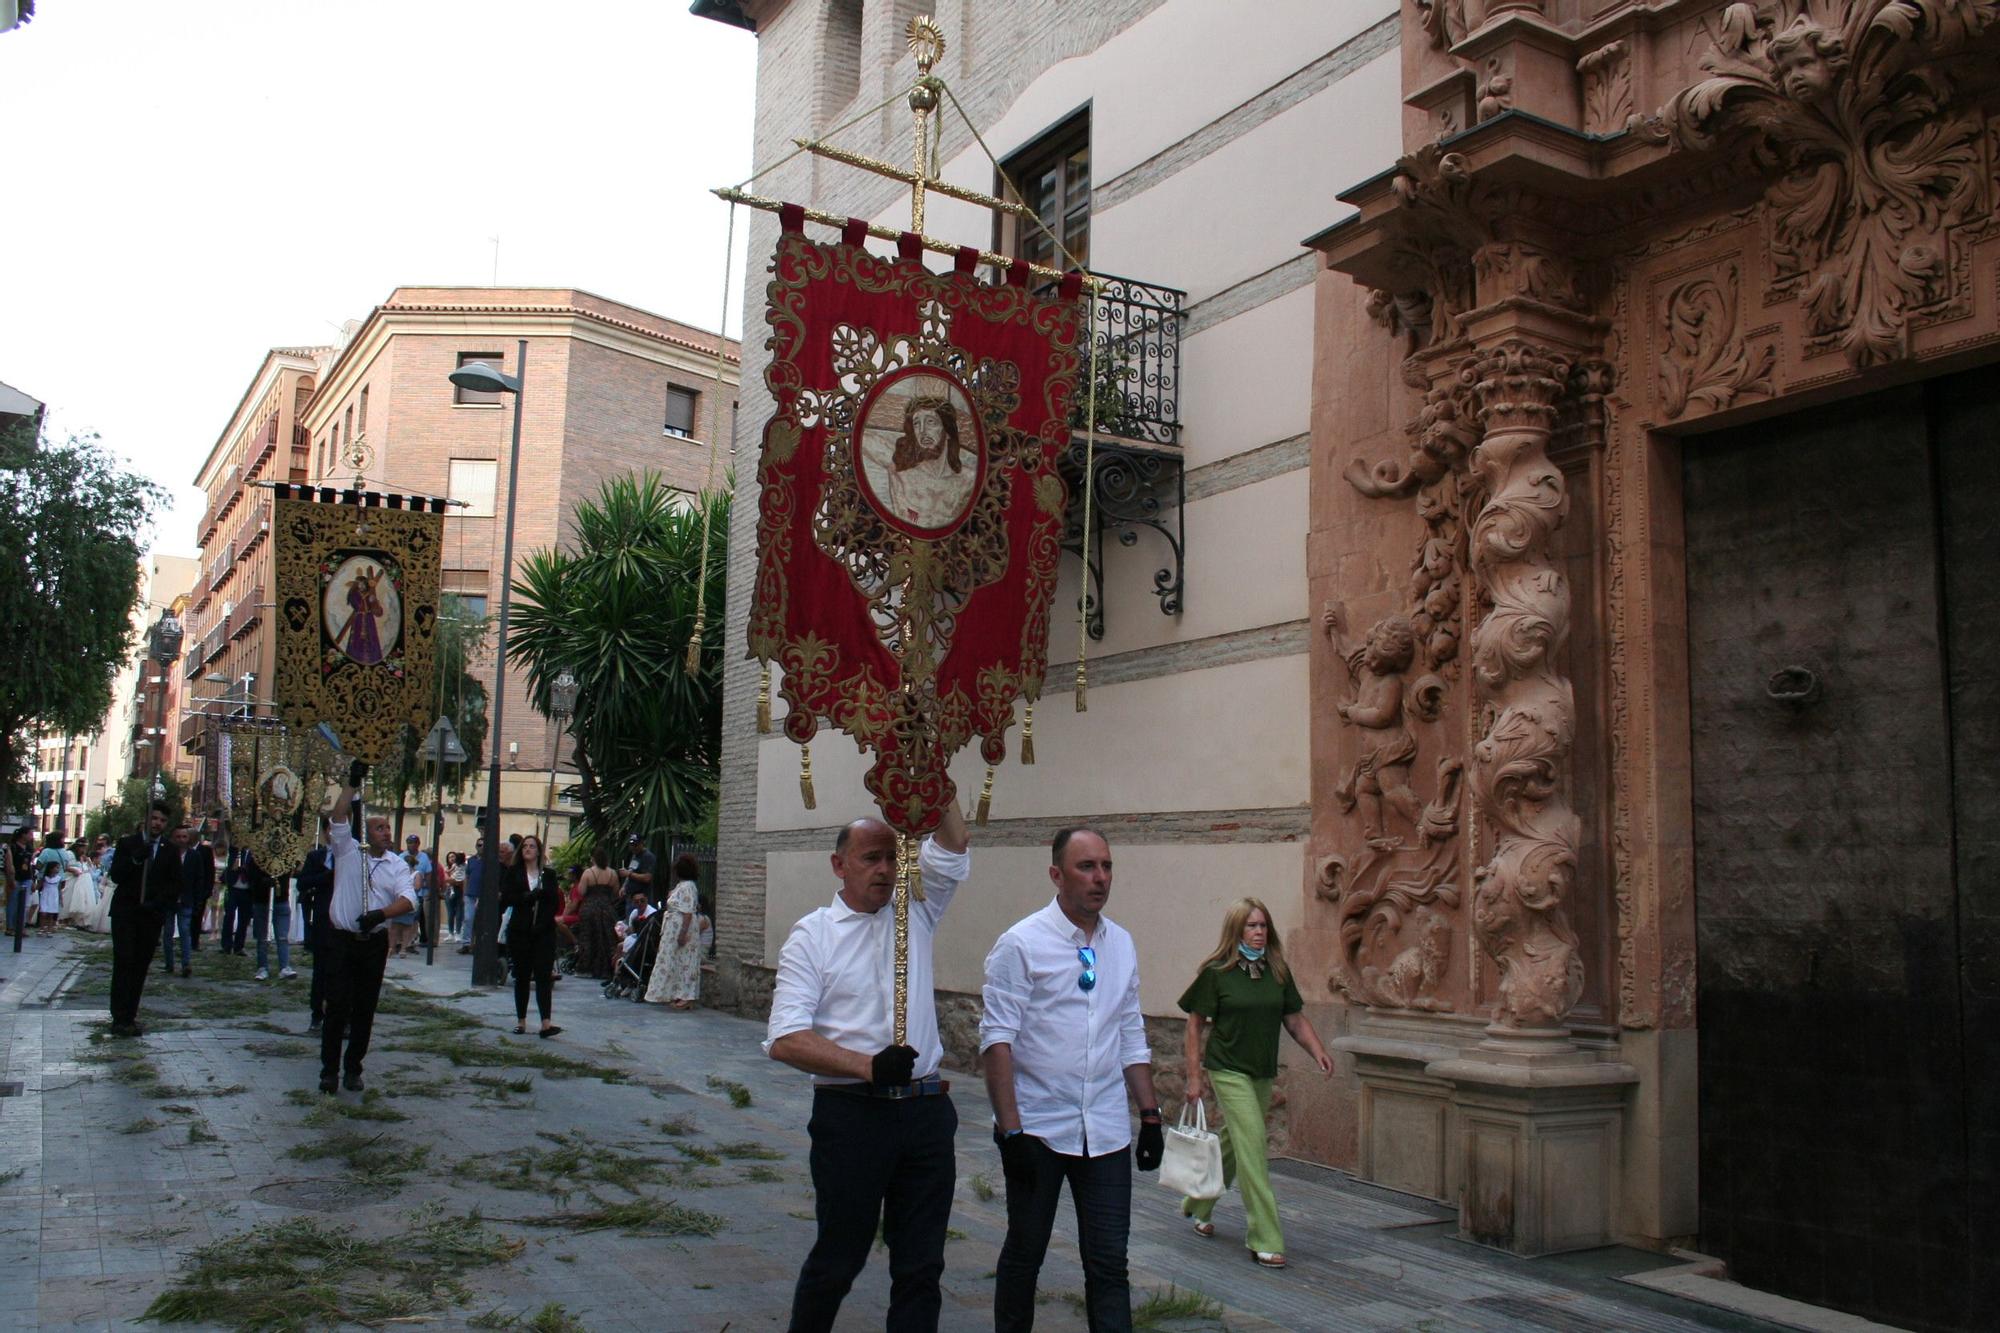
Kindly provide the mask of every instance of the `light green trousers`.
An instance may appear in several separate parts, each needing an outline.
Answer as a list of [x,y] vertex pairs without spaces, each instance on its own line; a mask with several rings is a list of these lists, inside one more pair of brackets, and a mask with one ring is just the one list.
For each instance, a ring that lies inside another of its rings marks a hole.
[[[1241,1196],[1246,1215],[1246,1246],[1255,1252],[1283,1253],[1282,1230],[1269,1176],[1267,1157],[1266,1116],[1271,1103],[1272,1079],[1255,1079],[1229,1070],[1206,1070],[1206,1075],[1225,1119],[1219,1133],[1225,1188],[1234,1183]],[[1206,1221],[1211,1218],[1216,1200],[1186,1200],[1182,1204],[1182,1213]]]

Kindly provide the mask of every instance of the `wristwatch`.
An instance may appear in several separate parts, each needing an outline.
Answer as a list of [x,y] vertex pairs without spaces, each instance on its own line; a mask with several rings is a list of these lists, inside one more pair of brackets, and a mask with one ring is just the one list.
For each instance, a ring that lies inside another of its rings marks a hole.
[[1142,1121],[1149,1119],[1158,1120],[1162,1115],[1161,1110],[1158,1106],[1138,1108]]

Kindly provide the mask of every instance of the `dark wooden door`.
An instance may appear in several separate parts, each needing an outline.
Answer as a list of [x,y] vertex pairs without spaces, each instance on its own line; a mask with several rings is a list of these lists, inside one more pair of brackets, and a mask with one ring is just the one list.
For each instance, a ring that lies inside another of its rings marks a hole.
[[1994,1203],[1996,949],[2000,949],[2000,789],[2000,554],[1995,430],[2000,404],[1983,375],[1883,394],[1690,442],[1685,455],[1698,965],[1701,1242],[1747,1284],[1915,1328],[1972,1328],[1993,1312]]

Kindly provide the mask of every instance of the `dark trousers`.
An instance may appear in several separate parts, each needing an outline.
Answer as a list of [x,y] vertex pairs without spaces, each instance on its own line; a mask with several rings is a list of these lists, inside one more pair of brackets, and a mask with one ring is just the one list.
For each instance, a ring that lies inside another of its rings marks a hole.
[[1067,1180],[1076,1214],[1080,1254],[1085,1277],[1087,1321],[1092,1333],[1127,1333],[1132,1328],[1127,1261],[1131,1190],[1130,1148],[1095,1157],[1059,1155],[1039,1139],[1032,1139],[1033,1155],[1030,1169],[1006,1176],[1008,1231],[996,1267],[994,1315],[996,1333],[1023,1333],[1033,1327],[1037,1278],[1046,1253],[1063,1183]]
[[250,907],[249,892],[240,888],[231,888],[226,892],[220,931],[222,952],[242,955],[245,938],[250,921]]
[[309,995],[310,1014],[313,1022],[322,1022],[325,1014],[325,1000],[326,980],[330,963],[329,952],[332,946],[328,940],[332,932],[325,909],[316,906],[309,920],[306,933],[313,959],[313,964]]
[[447,897],[447,931],[454,935],[462,934],[465,921],[465,898],[462,892],[454,891]]
[[551,1016],[555,941],[552,935],[510,945],[517,1017],[525,1023],[531,978],[541,1021],[547,1023]]
[[815,1333],[832,1328],[842,1300],[865,1265],[879,1226],[890,1251],[891,1299],[884,1327],[891,1333],[937,1329],[945,1242],[955,1178],[956,1109],[946,1095],[893,1100],[871,1098],[822,1089],[815,1094],[809,1129],[811,1174],[815,1190],[817,1238],[805,1261],[796,1284],[790,1327],[793,1333]]
[[164,914],[142,907],[111,915],[113,964],[109,1003],[110,1020],[117,1025],[135,1022],[147,973],[159,942]]
[[380,932],[366,936],[335,929],[327,931],[322,949],[315,957],[315,971],[326,969],[321,1059],[323,1076],[331,1076],[343,1069],[348,1075],[361,1074],[387,962],[387,936]]
[[211,895],[206,893],[195,900],[190,912],[192,946],[195,951],[201,951],[201,937],[205,933],[204,922]]

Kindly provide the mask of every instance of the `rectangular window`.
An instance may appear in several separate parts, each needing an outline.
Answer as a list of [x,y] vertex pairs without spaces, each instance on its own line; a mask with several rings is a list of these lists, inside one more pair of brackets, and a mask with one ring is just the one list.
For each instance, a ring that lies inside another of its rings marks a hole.
[[466,502],[464,507],[452,507],[448,512],[459,517],[490,517],[494,515],[497,471],[497,462],[493,460],[451,459],[449,463],[448,492],[450,498]]
[[330,452],[329,471],[339,462],[341,446],[340,424],[336,422],[331,426],[330,437]]
[[667,388],[664,433],[684,438],[695,438],[696,430],[698,396],[696,392],[675,386]]
[[[1003,165],[1006,176],[1018,186],[1023,198],[1078,265],[1089,265],[1091,187],[1089,110],[1085,109],[1009,158]],[[1024,220],[1002,215],[996,223],[996,250],[1053,268],[1073,267],[1044,230]],[[1005,182],[996,182],[996,193],[1006,196]]]
[[463,593],[446,594],[452,600],[444,606],[447,614],[454,614],[459,618],[469,623],[475,623],[486,618],[488,598],[483,594]]
[[346,408],[344,419],[345,433],[350,442],[355,438],[354,419],[354,407],[350,405]]
[[369,395],[369,387],[364,385],[359,395],[359,427],[365,435],[367,428],[367,415]]
[[[454,403],[460,405],[499,404],[503,395],[498,391],[488,392],[455,387]],[[485,364],[497,370],[501,369],[503,362],[502,354],[497,352],[479,352],[475,353],[460,353],[457,357],[457,367],[462,367],[473,364]]]

